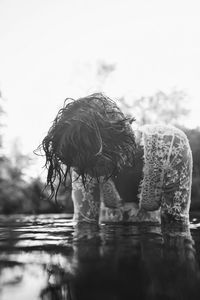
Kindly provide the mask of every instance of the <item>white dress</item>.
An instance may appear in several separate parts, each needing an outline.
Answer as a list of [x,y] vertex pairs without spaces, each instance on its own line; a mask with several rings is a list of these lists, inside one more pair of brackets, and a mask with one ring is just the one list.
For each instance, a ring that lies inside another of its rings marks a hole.
[[[179,129],[172,126],[156,125],[144,125],[137,130],[138,144],[142,145],[144,153],[143,160],[143,176],[138,191],[139,206],[137,203],[124,203],[119,194],[112,179],[105,181],[101,180],[98,182],[93,178],[88,178],[88,182],[84,188],[81,180],[76,173],[72,170],[72,197],[74,205],[74,220],[78,222],[85,221],[94,223],[111,222],[134,222],[145,221],[160,222],[160,216],[166,216],[175,220],[185,221],[189,221],[189,212],[191,197],[192,169],[192,155],[189,143],[185,134]],[[112,207],[108,206],[111,201],[116,204]]]

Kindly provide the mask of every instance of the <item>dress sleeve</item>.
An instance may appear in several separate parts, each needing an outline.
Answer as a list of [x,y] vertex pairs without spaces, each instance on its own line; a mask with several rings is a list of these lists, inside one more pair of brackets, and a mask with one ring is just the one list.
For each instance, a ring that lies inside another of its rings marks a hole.
[[79,222],[98,223],[99,219],[100,201],[100,189],[99,184],[96,179],[91,178],[87,178],[87,182],[86,183],[84,188],[84,186],[81,179],[78,175],[73,169],[72,171],[72,198],[74,206],[74,221]]
[[183,133],[180,135],[176,135],[174,141],[170,158],[169,164],[164,173],[163,190],[161,204],[161,215],[165,218],[169,217],[174,220],[183,221],[189,221],[189,211],[191,199],[192,170],[192,154],[188,140],[185,134]]

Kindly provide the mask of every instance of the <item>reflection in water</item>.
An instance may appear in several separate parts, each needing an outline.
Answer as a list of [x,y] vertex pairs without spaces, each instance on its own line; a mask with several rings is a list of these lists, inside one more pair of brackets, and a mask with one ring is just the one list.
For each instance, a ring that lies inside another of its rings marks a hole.
[[74,226],[69,215],[49,215],[33,217],[15,216],[7,218],[1,218],[0,225],[0,300],[7,300],[16,299],[66,300],[87,299],[87,300],[138,299],[197,299],[200,291],[199,251],[195,251],[199,246],[199,226],[197,220],[191,225],[192,237],[188,227],[182,228],[175,226],[164,227],[139,224],[141,225],[103,225],[98,228],[89,224],[81,227]]

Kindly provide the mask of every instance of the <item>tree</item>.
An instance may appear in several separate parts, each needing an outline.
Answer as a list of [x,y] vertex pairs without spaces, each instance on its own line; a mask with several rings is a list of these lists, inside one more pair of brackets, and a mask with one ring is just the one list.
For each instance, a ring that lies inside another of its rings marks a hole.
[[127,103],[126,99],[122,98],[119,101],[123,110],[128,114],[133,113],[133,114],[139,122],[141,124],[159,123],[179,125],[183,125],[185,118],[188,117],[190,111],[187,107],[187,96],[184,91],[180,90],[173,89],[171,92],[167,93],[161,92],[163,91],[158,91],[155,95],[146,97],[142,97],[133,101],[131,103]]
[[[3,111],[2,105],[3,99],[1,91],[0,92],[0,130],[2,129],[3,124],[1,120],[2,120],[2,116],[4,113],[4,109]],[[0,132],[0,149],[2,146],[2,136],[1,130]]]
[[107,80],[112,72],[115,71],[116,67],[117,66],[113,63],[107,63],[102,61],[98,63],[96,77],[97,83],[97,89],[101,91],[104,87],[106,83]]

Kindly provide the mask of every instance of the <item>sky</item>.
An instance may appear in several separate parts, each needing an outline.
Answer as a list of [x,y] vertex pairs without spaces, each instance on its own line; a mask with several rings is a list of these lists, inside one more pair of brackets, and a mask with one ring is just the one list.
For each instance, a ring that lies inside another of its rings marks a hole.
[[[200,119],[198,114],[200,107],[200,2],[193,0],[169,0],[165,1],[157,0],[19,0],[0,0],[0,87],[3,97],[3,107],[6,112],[4,146],[6,151],[10,151],[12,141],[18,138],[22,152],[32,155],[33,150],[38,146],[48,130],[58,110],[63,104],[64,99],[68,97],[76,98],[101,90],[113,99],[125,96],[131,99],[143,96],[152,95],[159,90],[168,91],[175,87],[186,92],[190,103],[191,115],[186,126],[193,127],[200,126]],[[101,62],[115,66],[115,70],[110,75],[104,83],[97,74],[97,69]]]

